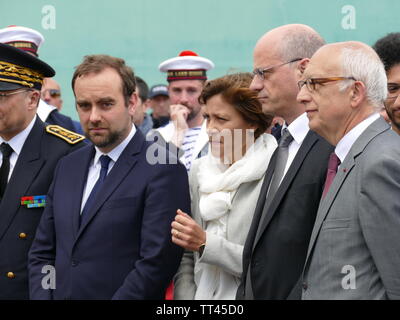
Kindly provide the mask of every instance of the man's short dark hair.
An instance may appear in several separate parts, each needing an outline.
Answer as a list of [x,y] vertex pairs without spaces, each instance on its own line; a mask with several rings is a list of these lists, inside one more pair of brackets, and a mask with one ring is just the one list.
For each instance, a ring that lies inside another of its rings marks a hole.
[[107,68],[112,68],[120,75],[122,83],[122,92],[127,106],[131,95],[135,92],[136,86],[135,77],[132,68],[126,65],[124,60],[119,58],[114,57],[107,55],[88,55],[84,57],[84,58],[82,63],[76,67],[72,80],[72,88],[74,92],[74,85],[77,78],[84,75],[91,73],[95,73],[96,74],[101,72]]
[[149,89],[147,83],[141,78],[137,76],[135,76],[136,83],[137,87],[139,90],[139,97],[143,103],[147,100],[148,96]]
[[395,65],[400,63],[400,33],[388,33],[385,37],[381,38],[374,44],[373,48],[377,53],[384,64],[386,72],[387,72]]

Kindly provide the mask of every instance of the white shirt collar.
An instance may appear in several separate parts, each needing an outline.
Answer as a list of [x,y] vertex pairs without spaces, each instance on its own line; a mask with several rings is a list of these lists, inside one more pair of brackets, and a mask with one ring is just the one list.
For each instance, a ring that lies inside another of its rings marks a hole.
[[350,150],[352,146],[358,138],[368,127],[370,125],[381,116],[377,113],[374,113],[361,122],[348,132],[338,143],[335,149],[336,154],[342,163]]
[[45,123],[49,115],[53,110],[57,109],[56,107],[48,104],[43,100],[41,99],[40,98],[39,103],[37,110],[37,114],[42,121]]
[[23,146],[29,134],[33,127],[37,117],[36,114],[34,117],[27,127],[22,131],[8,141],[6,141],[2,138],[0,136],[0,144],[4,142],[9,144],[10,146],[17,155],[18,157],[20,154]]
[[[115,164],[123,151],[133,137],[136,132],[136,127],[132,123],[132,127],[130,132],[126,138],[117,146],[108,153],[107,154]],[[105,155],[99,149],[99,148],[95,146],[96,154],[95,152],[94,162],[94,166],[98,165],[100,156]]]
[[307,134],[309,130],[309,120],[307,116],[306,112],[302,114],[293,121],[288,127],[286,123],[282,126],[282,130],[286,127],[296,142],[297,144],[301,145]]

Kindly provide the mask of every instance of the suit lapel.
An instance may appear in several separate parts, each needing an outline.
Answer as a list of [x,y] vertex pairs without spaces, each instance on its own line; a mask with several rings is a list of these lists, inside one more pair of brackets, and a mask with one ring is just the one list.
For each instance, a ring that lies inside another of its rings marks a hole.
[[72,181],[77,181],[78,185],[74,188],[70,188],[72,203],[72,208],[71,212],[72,216],[72,225],[75,237],[75,239],[77,238],[80,226],[80,218],[81,206],[84,189],[86,185],[89,168],[90,164],[94,157],[95,151],[94,147],[90,146],[79,161],[80,165],[77,165],[71,174],[75,177]]
[[341,165],[340,166],[327,194],[321,201],[319,207],[316,219],[310,240],[308,250],[306,264],[312,251],[323,223],[345,180],[355,165],[355,160],[363,151],[369,142],[377,135],[389,129],[389,127],[382,117],[373,122],[360,136],[355,142]]
[[44,126],[41,120],[37,118],[34,125],[25,142],[22,148],[6,190],[6,191],[0,205],[0,239],[1,239],[21,205],[20,200],[22,196],[34,196],[30,194],[26,194],[35,178],[37,176],[45,162],[40,156],[42,135],[44,134]]
[[[119,158],[109,173],[104,183],[97,193],[95,204],[87,213],[88,216],[82,221],[76,240],[78,239],[86,227],[95,216],[103,205],[108,199],[120,184],[127,176],[130,170],[133,168],[137,161],[144,143],[144,137],[138,130],[125,149],[121,154]],[[80,198],[82,198],[81,194]]]
[[345,160],[341,165],[333,181],[325,198],[321,199],[318,210],[318,212],[310,239],[308,253],[313,246],[321,228],[322,224],[325,219],[327,214],[335,199],[343,183],[355,164],[353,156],[347,156]]
[[[256,245],[259,239],[267,227],[269,223],[273,217],[278,207],[295,177],[305,158],[312,147],[316,143],[318,139],[315,133],[311,131],[309,131],[305,138],[282,181],[272,201],[266,209],[267,211],[260,230],[257,235],[254,246]],[[263,208],[260,209],[263,210]]]

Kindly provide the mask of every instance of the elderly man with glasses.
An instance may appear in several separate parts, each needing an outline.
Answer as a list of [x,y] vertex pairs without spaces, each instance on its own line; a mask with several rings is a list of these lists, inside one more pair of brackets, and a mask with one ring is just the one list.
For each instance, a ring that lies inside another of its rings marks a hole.
[[398,195],[400,191],[400,139],[379,114],[387,95],[387,81],[383,64],[371,47],[359,42],[344,42],[324,46],[315,53],[307,67],[299,84],[298,102],[305,105],[310,127],[336,147],[330,157],[324,189],[310,241],[302,278],[302,299],[400,299],[400,199]]
[[267,169],[249,233],[244,247],[242,280],[237,293],[237,299],[301,299],[301,289],[296,284],[299,280],[306,255],[308,244],[325,180],[328,157],[333,147],[309,129],[304,105],[296,101],[298,90],[297,83],[301,78],[310,58],[316,50],[323,45],[324,41],[316,31],[306,25],[285,25],[272,30],[265,34],[257,43],[254,50],[254,77],[250,88],[258,92],[258,96],[262,103],[264,112],[280,116],[285,120],[280,141]]

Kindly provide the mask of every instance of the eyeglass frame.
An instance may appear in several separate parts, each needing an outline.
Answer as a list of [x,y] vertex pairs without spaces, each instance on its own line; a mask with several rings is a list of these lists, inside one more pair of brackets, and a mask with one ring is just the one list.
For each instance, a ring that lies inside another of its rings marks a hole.
[[327,77],[325,78],[306,78],[308,79],[298,81],[298,85],[299,91],[301,90],[304,85],[306,85],[308,91],[310,92],[314,92],[315,90],[315,85],[319,84],[320,85],[324,84],[325,83],[336,81],[348,80],[352,80],[357,81],[354,77]]
[[[14,91],[7,93],[0,92],[0,99],[4,97],[6,97],[16,94],[25,92],[30,91],[32,91],[32,89],[26,89],[21,88],[16,90],[17,91]],[[24,90],[20,90],[22,89],[23,89]]]
[[273,68],[277,68],[284,65],[298,61],[302,60],[304,58],[296,58],[289,61],[279,64],[271,66],[264,68],[257,68],[252,71],[253,77],[258,76],[261,80],[265,80],[265,78],[264,74],[269,71],[273,69]]

